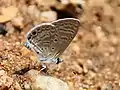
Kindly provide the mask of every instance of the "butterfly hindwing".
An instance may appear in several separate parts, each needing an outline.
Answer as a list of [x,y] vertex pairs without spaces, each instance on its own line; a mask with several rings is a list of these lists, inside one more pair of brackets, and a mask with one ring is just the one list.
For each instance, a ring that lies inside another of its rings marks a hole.
[[78,19],[68,18],[66,19],[61,19],[53,22],[51,23],[55,26],[57,35],[59,36],[57,37],[58,41],[55,46],[55,48],[58,48],[59,53],[58,51],[59,55],[63,53],[64,51],[68,46],[73,39],[77,33],[80,23]]

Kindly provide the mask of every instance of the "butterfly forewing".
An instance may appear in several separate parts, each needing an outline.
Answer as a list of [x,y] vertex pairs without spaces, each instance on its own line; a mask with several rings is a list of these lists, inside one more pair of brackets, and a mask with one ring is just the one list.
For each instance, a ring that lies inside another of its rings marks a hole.
[[48,50],[50,49],[49,48],[51,45],[51,39],[52,41],[51,36],[51,31],[54,35],[55,33],[54,26],[50,23],[44,23],[40,25],[38,25],[30,30],[27,35],[28,42],[34,46],[33,48],[32,46],[32,50],[36,52],[41,58],[44,57],[48,57],[49,52],[52,52]]

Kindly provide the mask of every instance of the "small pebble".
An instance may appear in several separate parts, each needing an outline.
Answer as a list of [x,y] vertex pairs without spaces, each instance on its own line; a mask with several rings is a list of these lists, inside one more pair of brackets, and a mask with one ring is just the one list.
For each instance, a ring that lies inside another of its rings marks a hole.
[[[0,70],[0,87],[4,87],[2,86],[6,87],[10,87],[12,85],[13,81],[13,79],[7,75],[7,74],[4,70]],[[0,90],[1,90],[1,89],[0,88]]]
[[30,19],[38,21],[40,20],[40,13],[41,13],[39,9],[34,5],[30,5],[27,10],[27,12],[30,17]]
[[43,11],[45,12],[41,12],[41,17],[42,21],[53,21],[57,19],[57,13],[53,11]]
[[18,8],[13,6],[8,6],[10,7],[5,7],[7,8],[1,7],[0,11],[1,9],[0,19],[0,23],[4,23],[11,20],[15,17],[16,17],[16,16],[18,12]]
[[56,2],[56,0],[34,0],[36,1],[38,5],[51,6],[53,6]]
[[23,19],[24,20],[22,16],[18,16],[18,17],[13,18],[11,21],[13,25],[17,27],[22,28],[24,27],[23,23]]
[[112,85],[109,83],[107,83],[103,85],[101,89],[102,90],[113,90]]
[[[62,80],[49,76],[47,76],[39,75],[39,71],[34,70],[30,70],[30,72],[29,70],[26,76],[27,77],[30,79],[31,85],[30,83],[32,90],[42,90],[40,89],[45,90],[69,90],[69,88],[66,82],[62,81]],[[27,86],[29,86],[28,84]]]

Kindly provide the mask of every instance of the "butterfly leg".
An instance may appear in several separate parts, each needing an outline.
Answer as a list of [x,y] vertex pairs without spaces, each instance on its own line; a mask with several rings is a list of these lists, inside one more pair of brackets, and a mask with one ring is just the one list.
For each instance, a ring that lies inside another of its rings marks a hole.
[[46,69],[48,67],[44,64],[42,64],[42,69],[39,71],[42,71]]

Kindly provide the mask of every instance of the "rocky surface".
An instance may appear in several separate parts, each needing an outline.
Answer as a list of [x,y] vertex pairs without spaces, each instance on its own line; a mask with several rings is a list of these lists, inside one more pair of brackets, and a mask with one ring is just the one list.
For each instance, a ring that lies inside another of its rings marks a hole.
[[[0,0],[0,90],[23,90],[26,88],[30,88],[33,84],[32,85],[26,76],[26,74],[32,69],[39,71],[39,75],[46,75],[57,78],[63,81],[68,84],[70,90],[120,90],[120,24],[120,2],[117,0]],[[61,56],[64,61],[55,67],[54,69],[48,68],[46,73],[40,72],[41,65],[38,59],[34,53],[26,48],[25,49],[24,42],[26,41],[25,36],[28,31],[35,25],[45,22],[49,22],[58,19],[63,18],[67,18],[70,17],[75,17],[81,20],[81,25],[79,31],[77,35],[69,46]],[[25,84],[29,82],[31,84]]]

